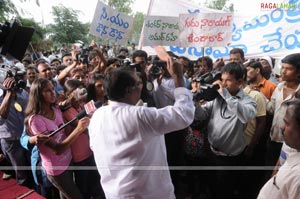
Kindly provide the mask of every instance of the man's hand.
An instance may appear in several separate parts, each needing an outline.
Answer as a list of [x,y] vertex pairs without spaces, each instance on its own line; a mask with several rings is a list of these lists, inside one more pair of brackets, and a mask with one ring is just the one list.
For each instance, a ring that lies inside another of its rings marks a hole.
[[223,84],[221,80],[218,80],[214,82],[213,81],[213,85],[219,85],[218,93],[219,91],[220,95],[223,91]]
[[79,61],[78,58],[78,57],[80,53],[78,50],[72,50],[71,53],[73,61],[75,61],[73,60]]
[[175,87],[185,87],[185,84],[183,76],[183,65],[178,62],[173,62],[171,57],[168,57],[167,64],[167,69],[169,73],[172,77],[173,78],[175,83]]
[[225,65],[224,62],[223,58],[220,58],[216,60],[213,65],[213,69],[218,69]]
[[2,85],[3,85],[3,87],[7,90],[12,90],[14,87],[15,83],[15,79],[13,77],[9,77],[5,79]]

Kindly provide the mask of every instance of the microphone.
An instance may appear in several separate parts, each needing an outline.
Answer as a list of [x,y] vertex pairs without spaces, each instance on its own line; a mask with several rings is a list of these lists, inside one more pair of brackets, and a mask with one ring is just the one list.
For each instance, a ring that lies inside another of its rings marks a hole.
[[51,137],[63,129],[67,126],[73,123],[74,121],[79,120],[86,116],[91,115],[100,107],[101,107],[102,103],[99,101],[95,102],[92,100],[90,101],[84,105],[84,109],[76,115],[73,119],[62,125],[57,129],[55,130],[50,134],[49,133],[49,137]]
[[95,102],[92,100],[90,101],[86,104],[84,106],[84,110],[83,110],[79,113],[76,115],[76,119],[80,120],[82,118],[88,115],[92,115],[96,110],[97,108],[101,107],[102,103],[99,101]]

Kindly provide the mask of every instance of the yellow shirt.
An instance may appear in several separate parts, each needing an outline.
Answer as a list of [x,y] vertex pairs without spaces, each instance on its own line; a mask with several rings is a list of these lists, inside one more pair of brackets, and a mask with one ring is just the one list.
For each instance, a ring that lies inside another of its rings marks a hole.
[[[260,92],[255,90],[253,90],[248,86],[244,88],[244,92],[247,94],[255,100],[257,104],[257,112],[256,117],[265,116],[266,114],[266,99],[264,95]],[[245,140],[248,145],[251,142],[252,138],[254,135],[256,127],[256,118],[252,118],[247,124],[247,126],[244,132],[245,134]]]

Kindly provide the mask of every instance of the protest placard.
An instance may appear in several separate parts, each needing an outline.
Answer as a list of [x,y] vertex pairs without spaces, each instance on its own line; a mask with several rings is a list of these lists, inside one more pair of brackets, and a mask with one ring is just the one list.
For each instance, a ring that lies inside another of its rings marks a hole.
[[111,8],[100,1],[98,1],[93,20],[91,25],[90,32],[92,34],[96,36],[110,40],[118,44],[127,44],[128,38],[129,38],[133,22],[133,17],[131,17],[118,11]]
[[144,24],[144,37],[143,35],[144,42],[143,40],[144,45],[161,45],[166,46],[175,45],[179,45],[179,32],[178,17],[147,16],[145,19]]
[[179,46],[184,47],[220,47],[227,46],[231,41],[232,30],[233,18],[233,14],[229,13],[200,13],[198,14],[180,14],[179,17],[180,42]]
[[[290,6],[289,8],[276,7],[269,10],[250,14],[240,13],[235,13],[233,25],[231,42],[229,46],[225,45],[220,47],[213,47],[211,46],[203,48],[199,46],[189,47],[184,47],[177,45],[165,46],[166,50],[171,51],[179,56],[185,56],[195,60],[203,55],[208,56],[214,59],[223,58],[228,58],[230,50],[234,48],[242,48],[246,57],[255,58],[259,58],[265,55],[271,56],[275,58],[282,58],[288,54],[297,53],[300,49],[300,33],[299,29],[300,21],[300,10]],[[152,0],[149,9],[148,15],[172,16],[177,17],[181,14],[214,13],[224,13],[224,11],[210,9],[199,5],[191,1],[173,0]],[[149,46],[141,45],[148,54],[156,54],[153,48]],[[298,9],[300,6],[300,0],[293,1]]]

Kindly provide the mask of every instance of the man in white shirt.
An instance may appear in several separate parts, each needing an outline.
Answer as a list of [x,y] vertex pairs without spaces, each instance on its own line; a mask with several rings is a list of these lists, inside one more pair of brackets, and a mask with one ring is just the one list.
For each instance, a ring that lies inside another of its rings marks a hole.
[[173,199],[175,198],[173,185],[172,185],[168,168],[164,138],[164,134],[184,128],[191,124],[194,118],[194,107],[191,92],[186,89],[183,77],[182,66],[178,63],[173,63],[170,58],[168,61],[168,71],[174,79],[176,89],[174,90],[175,102],[174,106],[169,106],[159,109],[135,105],[140,98],[142,87],[142,83],[135,73],[122,68],[113,70],[105,79],[105,89],[108,96],[111,101],[107,106],[102,107],[96,111],[91,119],[89,129],[90,141],[90,145],[93,150],[98,170],[101,176],[101,181],[106,197],[111,199],[130,198],[154,198]]
[[283,136],[284,140],[287,145],[295,150],[295,152],[289,154],[286,161],[283,165],[279,170],[277,174],[272,177],[263,187],[258,195],[258,199],[270,199],[268,198],[277,199],[298,199],[300,195],[300,188],[299,184],[300,178],[300,125],[300,100],[296,100],[287,103],[288,107],[284,119],[283,118],[284,123],[281,127],[283,132]]

